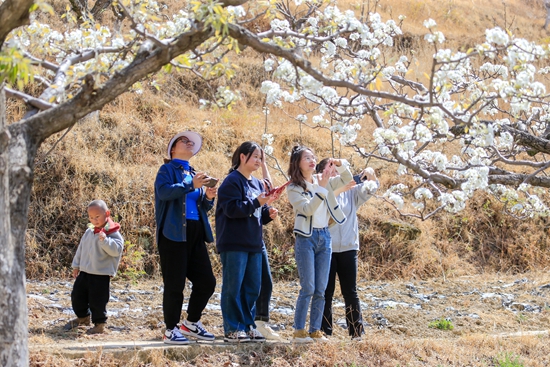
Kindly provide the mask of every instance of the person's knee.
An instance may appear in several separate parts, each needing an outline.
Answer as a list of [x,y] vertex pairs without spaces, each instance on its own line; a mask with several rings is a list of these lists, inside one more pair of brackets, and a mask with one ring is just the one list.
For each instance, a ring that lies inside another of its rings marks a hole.
[[302,286],[300,292],[303,297],[311,297],[314,295],[315,289],[314,285],[312,284],[305,284],[303,285]]

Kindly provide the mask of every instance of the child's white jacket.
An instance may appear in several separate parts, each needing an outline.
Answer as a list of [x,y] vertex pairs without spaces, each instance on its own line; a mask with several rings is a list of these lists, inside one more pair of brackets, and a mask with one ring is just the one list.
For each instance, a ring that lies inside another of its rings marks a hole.
[[99,241],[99,234],[94,234],[94,229],[88,228],[84,234],[81,240],[71,266],[89,274],[115,276],[117,271],[120,260],[123,252],[124,240],[119,231],[108,234],[104,241]]

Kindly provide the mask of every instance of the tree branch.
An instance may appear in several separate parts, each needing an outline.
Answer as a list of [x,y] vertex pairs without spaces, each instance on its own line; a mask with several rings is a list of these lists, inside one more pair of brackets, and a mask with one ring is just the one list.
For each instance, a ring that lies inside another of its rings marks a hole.
[[[524,182],[528,177],[530,175],[522,174],[510,174],[506,175],[488,175],[488,184],[499,184],[507,186],[518,186]],[[533,186],[541,187],[550,188],[550,178],[544,177],[531,177],[529,180],[529,184]]]
[[13,90],[7,87],[4,87],[6,93],[6,97],[11,98],[16,98],[22,100],[26,103],[40,110],[46,110],[52,108],[54,105],[47,102],[41,99],[36,98],[21,92]]
[[196,27],[194,30],[184,33],[177,37],[172,44],[163,48],[153,47],[138,53],[132,63],[114,75],[99,88],[95,89],[92,76],[88,75],[85,79],[83,89],[73,98],[52,108],[38,113],[19,122],[9,125],[10,132],[19,130],[23,128],[30,132],[34,140],[41,142],[51,135],[70,127],[77,121],[89,113],[98,110],[128,90],[134,83],[159,70],[174,58],[186,52],[194,49],[211,37],[213,32],[211,28]]
[[5,0],[0,6],[0,49],[2,46],[7,36],[13,29],[26,24],[30,24],[29,19],[29,10],[34,0]]

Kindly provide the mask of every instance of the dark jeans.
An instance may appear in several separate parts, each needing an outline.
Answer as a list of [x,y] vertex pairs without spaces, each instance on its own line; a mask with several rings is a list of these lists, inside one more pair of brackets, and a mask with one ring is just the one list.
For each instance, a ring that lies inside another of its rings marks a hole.
[[221,298],[221,305],[224,330],[225,336],[236,331],[247,331],[254,325],[255,309],[255,303],[260,293],[262,264],[262,254],[240,251],[224,251],[219,254],[223,268],[223,278]]
[[265,245],[262,251],[262,264],[261,287],[260,294],[256,302],[256,313],[255,320],[269,322],[269,309],[273,286],[272,279],[267,251]]
[[158,247],[162,274],[164,283],[163,304],[164,319],[167,329],[173,329],[180,321],[183,299],[183,292],[187,277],[193,284],[188,304],[187,315],[187,320],[193,322],[199,321],[203,311],[215,289],[216,281],[204,239],[204,229],[201,221],[187,220],[187,242],[175,242],[164,237],[160,230]]
[[110,294],[110,275],[100,275],[90,274],[81,271],[75,281],[71,295],[71,300],[73,309],[78,318],[83,318],[91,314],[91,319],[94,324],[105,323],[107,318],[106,306],[109,300]]
[[346,317],[346,322],[348,327],[349,335],[353,337],[360,336],[363,332],[363,325],[359,298],[358,298],[356,285],[357,275],[357,267],[358,251],[353,250],[340,253],[332,253],[328,284],[325,293],[325,302],[323,320],[321,330],[328,335],[332,335],[333,328],[332,311],[332,303],[335,287],[336,273],[340,282],[341,292],[344,298]]

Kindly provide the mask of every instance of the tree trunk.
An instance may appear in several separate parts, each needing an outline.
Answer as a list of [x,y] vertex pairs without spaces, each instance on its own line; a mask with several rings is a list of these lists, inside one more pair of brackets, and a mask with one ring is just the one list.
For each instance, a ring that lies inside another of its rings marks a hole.
[[[11,138],[6,126],[5,95],[3,85],[0,85],[0,296],[0,366],[28,366],[27,312],[25,286],[24,253],[24,228],[16,237],[12,230],[17,228],[21,223],[12,226],[10,210],[12,206],[10,199],[10,161],[10,146]],[[22,222],[26,224],[26,219]]]

